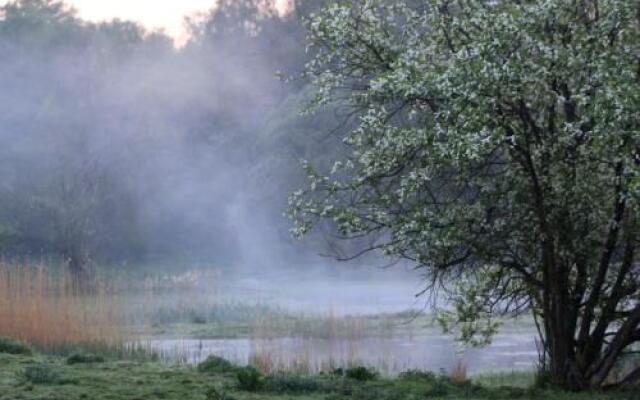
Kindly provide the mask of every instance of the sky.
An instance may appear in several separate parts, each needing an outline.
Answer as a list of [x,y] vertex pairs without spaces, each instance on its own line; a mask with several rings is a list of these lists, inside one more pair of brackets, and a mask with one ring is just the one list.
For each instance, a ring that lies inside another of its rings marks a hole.
[[[205,11],[215,6],[216,0],[65,0],[64,2],[72,6],[77,10],[80,17],[93,22],[108,21],[116,18],[126,20],[135,20],[150,30],[162,29],[178,43],[186,41],[186,31],[183,24],[184,17]],[[289,0],[274,0],[281,12],[285,11]],[[0,1],[3,5],[8,1]]]

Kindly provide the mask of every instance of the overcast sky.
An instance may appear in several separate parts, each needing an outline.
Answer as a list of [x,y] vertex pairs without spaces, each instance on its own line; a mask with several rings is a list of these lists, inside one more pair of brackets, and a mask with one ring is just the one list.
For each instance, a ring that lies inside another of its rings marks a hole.
[[[149,29],[163,29],[179,43],[185,40],[185,30],[183,24],[184,17],[200,12],[206,11],[214,6],[217,0],[65,0],[65,3],[72,5],[78,12],[79,16],[90,21],[104,21],[116,18],[137,21]],[[289,0],[274,0],[280,10],[284,11]],[[6,4],[8,0],[0,0],[0,4]]]

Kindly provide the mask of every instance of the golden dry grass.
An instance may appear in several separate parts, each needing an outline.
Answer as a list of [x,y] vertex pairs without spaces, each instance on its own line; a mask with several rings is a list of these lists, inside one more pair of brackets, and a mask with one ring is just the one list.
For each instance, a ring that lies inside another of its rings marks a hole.
[[0,335],[7,336],[28,342],[46,351],[53,351],[73,345],[126,347],[131,338],[123,331],[124,316],[113,292],[113,288],[108,282],[93,278],[90,283],[90,292],[80,293],[76,290],[71,276],[65,269],[53,269],[42,263],[36,264],[24,263],[18,264],[0,263]]

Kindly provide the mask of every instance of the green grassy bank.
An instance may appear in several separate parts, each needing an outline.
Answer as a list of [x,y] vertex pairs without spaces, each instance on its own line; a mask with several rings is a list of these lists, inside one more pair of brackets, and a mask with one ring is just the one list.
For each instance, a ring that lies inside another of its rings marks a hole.
[[630,388],[624,391],[573,393],[547,388],[532,388],[532,375],[524,373],[489,374],[465,380],[421,372],[406,373],[396,378],[384,378],[362,368],[357,368],[310,376],[290,374],[264,375],[249,367],[236,367],[220,359],[213,359],[199,366],[173,365],[150,361],[119,360],[81,354],[65,357],[39,355],[27,351],[22,354],[0,353],[0,400],[78,400],[82,399],[137,400],[170,399],[183,400],[229,400],[270,399],[331,400],[351,399],[362,400],[462,399],[523,399],[584,400],[588,399],[609,400],[638,400],[639,388]]

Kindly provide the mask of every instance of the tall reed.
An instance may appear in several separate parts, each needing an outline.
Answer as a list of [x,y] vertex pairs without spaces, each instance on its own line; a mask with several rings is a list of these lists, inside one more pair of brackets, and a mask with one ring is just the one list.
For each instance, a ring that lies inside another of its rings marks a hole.
[[124,350],[133,343],[132,338],[123,327],[126,323],[122,307],[118,302],[111,284],[94,277],[87,284],[88,290],[79,292],[73,278],[66,268],[51,268],[43,263],[4,263],[0,264],[0,335],[7,336],[25,341],[44,351],[59,352],[74,346],[114,348]]

